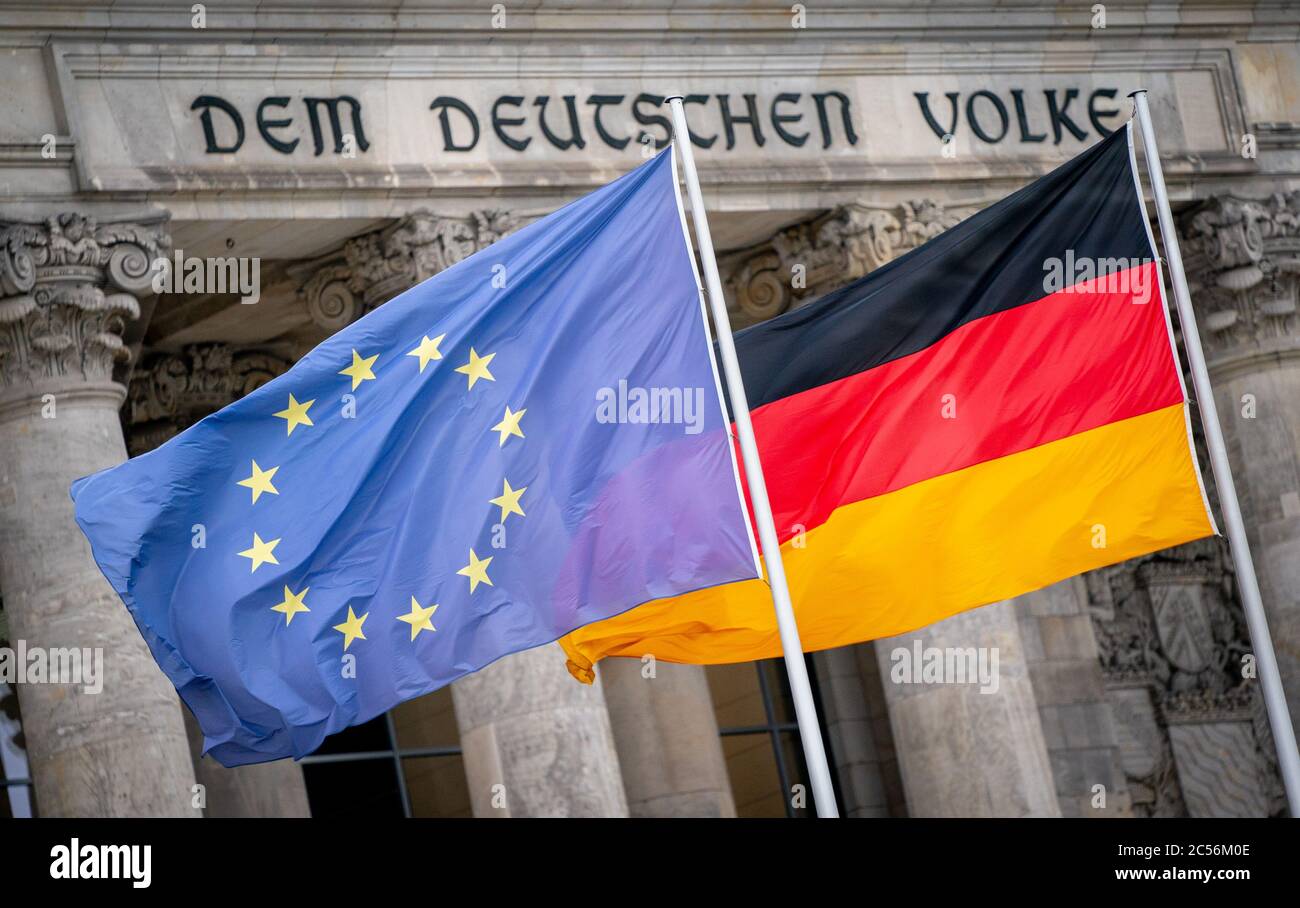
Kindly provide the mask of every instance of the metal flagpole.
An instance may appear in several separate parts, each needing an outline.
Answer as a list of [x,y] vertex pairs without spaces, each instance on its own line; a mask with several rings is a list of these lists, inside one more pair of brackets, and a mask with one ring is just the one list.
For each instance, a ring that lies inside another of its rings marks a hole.
[[764,479],[722,289],[691,146],[682,95],[666,98],[671,107],[675,143],[681,154],[698,246],[705,276],[707,296],[717,334],[717,339],[742,455],[746,477],[773,600],[787,672],[818,817],[839,817],[815,706],[783,566],[777,534]]
[[1184,341],[1234,564],[1284,783],[1292,818],[1300,818],[1300,757],[1268,627],[1225,444],[1192,306],[1151,119],[1146,90],[1131,92],[1143,138],[1144,151]]

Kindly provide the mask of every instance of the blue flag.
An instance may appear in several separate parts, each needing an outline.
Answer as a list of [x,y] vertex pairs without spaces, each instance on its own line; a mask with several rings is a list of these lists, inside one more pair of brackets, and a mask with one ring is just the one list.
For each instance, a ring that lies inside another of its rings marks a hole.
[[756,559],[677,190],[671,148],[643,166],[402,294],[324,342],[283,375],[141,457],[73,483],[76,517],[103,572],[128,607],[156,659],[205,732],[205,751],[228,766],[310,754],[329,735],[440,687],[509,654],[550,642],[572,630],[654,599],[757,576]]

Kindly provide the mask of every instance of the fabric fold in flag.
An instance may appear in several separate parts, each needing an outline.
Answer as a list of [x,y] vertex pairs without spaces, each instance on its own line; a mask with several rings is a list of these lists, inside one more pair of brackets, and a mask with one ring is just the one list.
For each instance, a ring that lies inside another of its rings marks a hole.
[[[1044,177],[864,278],[798,309],[736,334],[736,344],[802,642],[809,652],[911,631],[963,610],[1023,594],[1080,573],[1214,533],[1191,443],[1186,399],[1133,157],[1130,125]],[[757,580],[692,593],[586,626],[562,640],[576,677],[606,655],[644,656],[689,663],[723,663],[779,656],[781,649],[769,590]]]
[[143,456],[73,484],[76,517],[105,576],[124,600],[154,656],[203,727],[206,751],[226,766],[308,755],[327,737],[502,658],[654,599],[758,576],[757,563],[669,150],[634,171],[400,295],[317,347],[286,373]]

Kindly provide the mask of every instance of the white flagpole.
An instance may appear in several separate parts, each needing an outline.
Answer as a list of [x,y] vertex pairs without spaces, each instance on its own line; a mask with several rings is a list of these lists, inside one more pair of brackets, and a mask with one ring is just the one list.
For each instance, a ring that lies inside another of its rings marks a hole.
[[746,477],[773,599],[785,663],[818,817],[839,817],[815,705],[783,566],[779,542],[764,479],[722,289],[691,146],[682,95],[667,98],[672,111],[674,141],[682,159],[694,226],[705,278],[707,295],[716,331],[719,350],[739,440]]
[[1155,202],[1183,338],[1222,510],[1240,593],[1257,662],[1259,677],[1276,747],[1281,772],[1292,818],[1300,818],[1300,758],[1263,606],[1207,368],[1193,310],[1151,120],[1146,90],[1131,92],[1143,138],[1146,162]]

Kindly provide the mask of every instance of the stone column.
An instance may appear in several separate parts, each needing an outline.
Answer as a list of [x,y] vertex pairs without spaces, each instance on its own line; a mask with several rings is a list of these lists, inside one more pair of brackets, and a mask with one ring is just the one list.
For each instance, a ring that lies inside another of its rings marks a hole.
[[887,708],[881,685],[874,642],[869,642],[816,652],[813,657],[821,704],[821,716],[827,732],[831,760],[845,817],[852,818],[906,816],[905,800],[894,749]]
[[[222,344],[201,344],[188,347],[178,354],[147,355],[132,373],[129,388],[127,446],[132,457],[147,452],[209,414],[237,400],[288,369],[292,364],[270,353]],[[191,712],[183,710],[196,780],[204,789],[205,814],[209,817],[309,817],[310,810],[301,766],[289,759],[229,769],[202,754],[203,734]]]
[[[1042,728],[1012,602],[1004,602],[967,611],[913,633],[876,641],[876,650],[910,817],[1060,817],[1060,813]],[[997,692],[982,693],[980,683],[928,683],[919,666],[908,665],[907,677],[900,682],[902,659],[893,655],[898,650],[915,653],[914,641],[920,641],[923,655],[928,648],[975,651],[976,657],[997,658]]]
[[603,661],[597,670],[601,678],[630,814],[634,817],[735,817],[736,811],[707,678],[704,667],[657,662],[651,666],[631,658],[613,658]]
[[[1094,627],[1087,582],[1084,577],[1074,577],[1012,599],[1012,609],[1017,619],[1062,815],[1069,817],[1128,817],[1133,815],[1131,798],[1123,768],[1121,740],[1107,692],[1102,667],[1103,656]],[[1129,643],[1107,634],[1106,659]]]
[[626,817],[629,809],[600,680],[590,686],[576,682],[565,667],[565,658],[557,646],[545,646],[506,657],[452,685],[452,690],[473,812],[476,817]]
[[61,214],[40,224],[0,223],[0,583],[12,641],[47,650],[89,648],[103,652],[103,690],[94,694],[75,684],[20,684],[18,692],[39,812],[45,816],[199,816],[192,804],[194,780],[178,698],[155,664],[129,614],[93,562],[88,544],[75,524],[69,492],[71,481],[126,459],[118,411],[126,390],[112,381],[113,366],[125,353],[121,339],[124,322],[139,314],[135,294],[147,292],[150,261],[169,245],[163,224],[101,224],[79,214]]
[[183,709],[195,779],[204,788],[205,816],[215,818],[308,818],[311,814],[302,769],[297,763],[288,759],[227,769],[212,758],[202,756],[203,733],[192,713]]
[[1217,195],[1181,220],[1180,231],[1192,296],[1259,580],[1262,596],[1293,720],[1300,727],[1300,317],[1296,314],[1300,287],[1300,191],[1256,201]]

